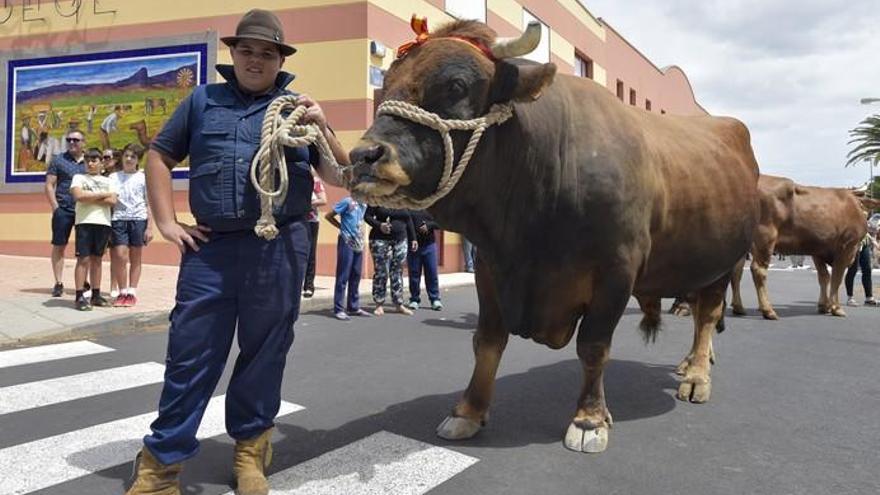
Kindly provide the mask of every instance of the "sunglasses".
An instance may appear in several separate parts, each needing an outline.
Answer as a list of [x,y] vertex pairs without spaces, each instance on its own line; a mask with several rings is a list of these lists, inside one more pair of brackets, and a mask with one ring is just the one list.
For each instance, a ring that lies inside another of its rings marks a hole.
[[83,141],[82,139],[78,138],[66,138],[66,142],[71,143],[77,143]]

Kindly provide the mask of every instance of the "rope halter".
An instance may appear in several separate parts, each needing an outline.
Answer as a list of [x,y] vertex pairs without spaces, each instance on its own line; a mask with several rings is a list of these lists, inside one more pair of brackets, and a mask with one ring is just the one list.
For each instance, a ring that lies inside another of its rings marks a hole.
[[[445,119],[418,106],[400,100],[387,100],[378,107],[376,116],[391,115],[407,119],[438,131],[441,135],[444,144],[445,154],[444,168],[436,192],[423,199],[413,199],[399,192],[384,196],[380,196],[352,191],[355,198],[372,205],[379,205],[392,208],[419,210],[428,208],[451,192],[463,174],[483,134],[488,127],[504,122],[513,116],[513,102],[507,102],[493,105],[483,117],[467,120]],[[450,130],[469,130],[473,132],[461,157],[458,166],[454,166],[454,150]]]
[[[253,159],[250,170],[250,180],[260,196],[261,204],[261,215],[254,229],[258,236],[267,240],[273,240],[279,232],[276,226],[273,211],[275,205],[283,203],[287,197],[289,185],[288,173],[284,147],[301,147],[315,144],[318,149],[323,170],[332,170],[340,183],[347,184],[343,170],[336,161],[324,134],[316,124],[299,125],[300,121],[307,111],[306,106],[297,106],[295,95],[283,95],[272,101],[268,107],[263,121],[260,146]],[[286,111],[291,111],[286,118],[281,115]]]

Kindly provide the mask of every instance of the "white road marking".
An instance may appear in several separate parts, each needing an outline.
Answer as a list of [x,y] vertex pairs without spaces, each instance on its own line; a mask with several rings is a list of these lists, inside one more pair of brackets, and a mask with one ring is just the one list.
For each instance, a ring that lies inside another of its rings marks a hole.
[[164,366],[157,363],[149,362],[68,376],[0,388],[0,415],[117,391],[162,382],[164,375]]
[[270,494],[277,495],[419,495],[427,492],[476,463],[478,459],[447,449],[428,444],[387,432],[382,431],[270,476]]
[[[18,495],[35,491],[131,461],[142,446],[142,437],[149,432],[149,425],[156,417],[156,413],[148,413],[10,447],[0,450],[0,471],[3,475],[0,485],[0,495]],[[204,439],[225,433],[225,395],[211,398],[200,427],[198,437]],[[301,406],[282,401],[278,417],[305,409]]]
[[90,342],[86,341],[64,343],[17,349],[0,352],[0,368],[10,367],[43,362],[65,359],[114,351],[114,349]]

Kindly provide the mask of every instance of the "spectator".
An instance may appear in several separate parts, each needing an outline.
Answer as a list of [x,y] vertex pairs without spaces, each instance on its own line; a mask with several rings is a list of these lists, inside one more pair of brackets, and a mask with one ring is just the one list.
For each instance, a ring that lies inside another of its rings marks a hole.
[[71,195],[70,188],[74,175],[86,173],[83,150],[84,146],[84,136],[82,132],[76,130],[68,132],[66,136],[68,151],[54,157],[48,167],[46,173],[45,192],[53,212],[52,217],[52,243],[51,261],[55,283],[52,290],[52,297],[60,297],[63,293],[63,273],[65,250],[75,223],[75,200]]
[[848,269],[845,276],[845,287],[848,299],[847,306],[859,306],[854,297],[854,281],[856,272],[860,269],[862,274],[861,279],[865,295],[865,305],[875,306],[879,305],[872,294],[872,277],[871,273],[872,267],[872,250],[880,247],[875,239],[869,222],[869,229],[859,246],[855,259],[852,264]]
[[153,235],[151,217],[147,203],[145,175],[138,168],[145,151],[141,145],[133,143],[125,147],[122,154],[122,171],[115,172],[110,176],[119,197],[112,213],[112,229],[110,241],[111,249],[111,275],[120,291],[113,304],[117,307],[134,307],[138,301],[136,292],[141,274],[143,249],[152,239]]
[[340,230],[337,242],[336,276],[334,292],[334,314],[337,319],[345,321],[350,320],[350,315],[363,316],[367,317],[371,314],[359,307],[359,286],[363,264],[363,250],[364,246],[363,223],[366,205],[359,203],[350,197],[346,197],[337,203],[325,217],[329,222]]
[[417,250],[417,245],[414,239],[409,247],[408,240],[416,237],[411,217],[406,210],[391,209],[369,206],[366,211],[365,220],[372,228],[369,235],[370,243],[370,249],[374,264],[374,272],[372,294],[376,306],[374,312],[378,316],[383,315],[387,284],[390,280],[392,302],[397,311],[406,315],[413,315],[412,311],[403,302],[403,283],[402,272],[408,249]]
[[476,248],[468,239],[463,236],[461,236],[463,255],[464,257],[465,271],[469,273],[474,273],[474,260]]
[[[108,301],[99,294],[102,274],[102,257],[107,246],[111,228],[111,209],[117,198],[115,187],[111,180],[101,175],[101,151],[92,147],[85,155],[86,163],[86,173],[74,175],[70,188],[71,195],[75,199],[76,245],[77,261],[75,271],[76,295],[75,306],[80,311],[92,310],[92,306],[108,306]],[[93,285],[91,289],[91,301],[86,299],[84,285],[87,272]]]
[[321,180],[313,171],[314,185],[311,197],[311,209],[307,215],[307,219],[310,232],[310,251],[304,279],[303,291],[302,294],[304,298],[309,298],[313,296],[315,289],[314,283],[316,268],[316,252],[318,244],[318,237],[320,221],[320,212],[319,207],[327,203],[326,191]]
[[432,310],[438,311],[443,309],[440,297],[438,277],[437,250],[435,235],[435,230],[439,228],[437,224],[427,211],[411,211],[410,215],[416,232],[417,250],[408,253],[408,264],[410,299],[409,308],[414,311],[420,307],[420,281],[423,272],[424,274],[426,289]]

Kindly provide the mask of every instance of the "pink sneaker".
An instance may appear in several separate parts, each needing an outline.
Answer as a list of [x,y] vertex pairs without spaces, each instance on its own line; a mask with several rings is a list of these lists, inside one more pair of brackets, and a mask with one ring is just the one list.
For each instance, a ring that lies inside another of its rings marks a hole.
[[123,294],[119,294],[115,299],[112,304],[113,307],[125,307],[126,305],[127,299],[127,295]]
[[133,294],[128,294],[127,296],[126,294],[125,306],[128,307],[132,307],[136,305],[137,301],[137,297]]

